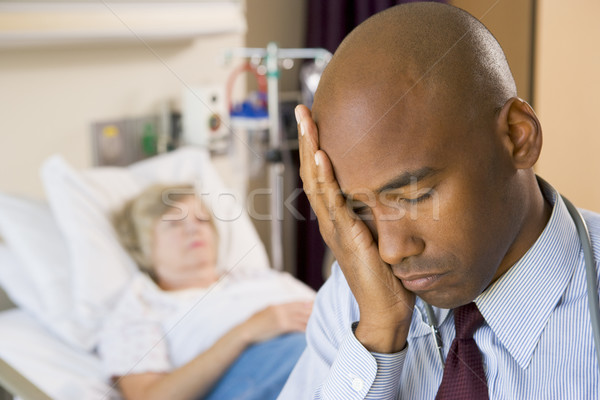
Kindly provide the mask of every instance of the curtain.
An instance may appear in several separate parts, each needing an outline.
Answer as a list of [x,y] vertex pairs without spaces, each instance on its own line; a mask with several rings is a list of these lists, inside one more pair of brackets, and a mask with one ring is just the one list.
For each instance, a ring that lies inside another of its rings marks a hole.
[[333,53],[346,35],[355,27],[371,16],[390,7],[400,4],[414,2],[419,0],[308,0],[307,41],[307,47],[320,47],[325,48]]

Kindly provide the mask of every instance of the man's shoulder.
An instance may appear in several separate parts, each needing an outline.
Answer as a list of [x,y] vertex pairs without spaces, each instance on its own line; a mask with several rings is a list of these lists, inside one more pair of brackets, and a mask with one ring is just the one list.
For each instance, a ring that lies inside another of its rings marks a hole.
[[600,229],[600,213],[584,209],[579,209],[579,210],[584,218],[585,221],[588,226],[589,229],[592,224],[596,229]]
[[334,261],[331,267],[331,273],[321,288],[319,289],[318,294],[325,296],[334,295],[339,298],[338,295],[343,295],[342,298],[347,302],[349,298],[354,299],[351,291],[347,281],[337,261]]
[[579,209],[582,215],[587,226],[589,233],[593,251],[596,259],[596,266],[598,270],[598,274],[600,275],[600,213],[595,212],[583,209]]
[[358,317],[358,305],[345,277],[337,261],[331,265],[331,274],[324,284],[317,292],[316,302],[319,308],[325,309],[334,315],[342,316],[350,320]]
[[600,213],[595,212],[583,209],[580,209],[580,211],[588,228],[589,233],[592,240],[595,246],[600,240]]

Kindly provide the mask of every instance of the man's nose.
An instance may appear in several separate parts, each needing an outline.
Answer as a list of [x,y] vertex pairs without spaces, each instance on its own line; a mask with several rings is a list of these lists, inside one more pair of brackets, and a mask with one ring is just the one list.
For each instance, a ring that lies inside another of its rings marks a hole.
[[418,235],[414,225],[417,221],[412,221],[406,214],[405,216],[396,218],[380,219],[376,221],[377,237],[379,253],[382,260],[388,264],[392,265],[401,263],[404,259],[421,254],[425,247],[425,243],[422,238]]

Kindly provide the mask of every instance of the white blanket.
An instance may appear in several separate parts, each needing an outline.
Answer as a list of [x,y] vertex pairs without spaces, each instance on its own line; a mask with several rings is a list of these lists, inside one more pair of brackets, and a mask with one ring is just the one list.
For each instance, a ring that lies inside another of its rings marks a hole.
[[131,287],[120,301],[115,312],[109,316],[101,335],[99,351],[104,361],[104,368],[107,377],[146,372],[167,372],[184,364],[207,349],[228,331],[254,314],[270,305],[294,301],[313,301],[315,292],[288,274],[269,270],[248,274],[230,274],[207,289],[193,289],[173,292],[161,291],[147,276],[141,275],[133,281]]

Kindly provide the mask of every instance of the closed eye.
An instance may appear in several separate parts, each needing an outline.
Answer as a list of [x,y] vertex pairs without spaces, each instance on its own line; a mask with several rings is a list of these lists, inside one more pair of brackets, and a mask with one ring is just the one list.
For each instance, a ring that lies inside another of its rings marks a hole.
[[371,208],[370,206],[362,202],[354,201],[349,200],[347,204],[353,215],[358,218],[362,220],[367,220],[372,219],[368,216],[372,215]]
[[401,199],[404,201],[410,204],[417,204],[425,201],[431,198],[432,196],[432,191],[429,191],[425,193],[416,198],[410,198],[412,199],[407,198]]
[[354,207],[352,209],[353,213],[357,215],[358,216],[368,215],[370,213],[370,209],[369,207],[365,205],[366,206]]
[[391,193],[383,194],[383,198],[388,205],[393,205],[389,203],[405,203],[411,205],[416,205],[420,203],[424,202],[428,200],[432,197],[433,193],[433,188],[425,188],[413,195],[409,196],[402,194]]

